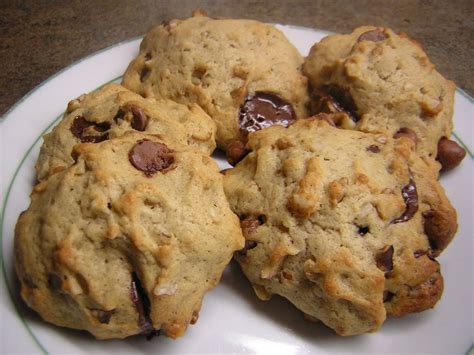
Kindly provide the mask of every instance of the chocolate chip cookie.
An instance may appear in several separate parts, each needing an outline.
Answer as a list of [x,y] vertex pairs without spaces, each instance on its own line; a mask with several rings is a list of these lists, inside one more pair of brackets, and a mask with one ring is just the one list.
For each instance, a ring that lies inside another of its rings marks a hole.
[[311,119],[299,120],[287,128],[276,126],[251,134],[246,147],[250,152],[235,168],[227,171],[224,177],[224,188],[233,211],[240,216],[242,229],[246,239],[245,248],[235,254],[237,259],[259,298],[267,299],[273,294],[281,295],[289,300],[309,317],[318,319],[341,335],[350,335],[376,331],[387,316],[399,316],[432,308],[441,296],[443,284],[439,263],[434,259],[449,243],[457,230],[456,213],[437,181],[437,170],[433,161],[421,159],[414,151],[414,142],[405,136],[395,140],[390,136],[336,128],[327,123],[338,119],[332,115],[323,113]]
[[213,160],[208,155],[169,139],[137,132],[129,131],[119,137],[109,140],[79,144],[74,147],[75,163],[34,186],[29,209],[21,214],[15,230],[15,264],[21,285],[21,295],[25,302],[47,321],[60,326],[86,330],[99,339],[121,338],[140,333],[151,335],[161,332],[172,338],[182,335],[188,325],[196,323],[204,294],[217,284],[234,251],[241,249],[244,242],[237,218],[230,209],[223,190],[223,178]]
[[449,140],[452,130],[452,119],[455,84],[438,73],[419,44],[404,34],[397,34],[387,28],[364,26],[356,29],[350,34],[328,36],[313,46],[303,68],[313,88],[312,107],[313,113],[324,112],[338,112],[344,115],[336,122],[339,126],[370,132],[382,132],[395,137],[405,136],[414,140],[419,155],[439,160],[443,170],[448,170],[458,165],[465,156],[465,150],[455,142]]
[[95,92],[80,97],[70,102],[63,118],[53,131],[45,135],[36,167],[37,176],[38,180],[43,180],[53,173],[61,170],[73,164],[74,160],[71,155],[72,149],[75,144],[87,142],[96,143],[116,137],[130,130],[153,134],[168,135],[174,138],[178,143],[187,144],[207,154],[211,154],[215,148],[215,124],[207,114],[196,104],[185,105],[176,103],[170,100],[163,100],[145,99],[117,84],[109,84]]
[[248,133],[275,124],[286,126],[297,118],[307,117],[307,79],[300,73],[303,59],[296,49],[280,31],[270,25],[250,20],[214,19],[203,16],[196,16],[183,20],[174,20],[163,24],[151,30],[142,41],[139,54],[130,64],[123,78],[123,86],[146,97],[167,98],[183,103],[197,103],[213,118],[217,125],[217,145],[228,152],[230,162],[235,163],[243,154],[243,146]]

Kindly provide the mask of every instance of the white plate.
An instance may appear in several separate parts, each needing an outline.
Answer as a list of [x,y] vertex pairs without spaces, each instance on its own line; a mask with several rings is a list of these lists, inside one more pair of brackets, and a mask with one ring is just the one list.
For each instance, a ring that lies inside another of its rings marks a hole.
[[[220,285],[205,296],[199,321],[196,325],[190,326],[185,336],[175,341],[162,337],[147,341],[141,335],[120,341],[97,341],[84,332],[63,329],[47,324],[20,302],[12,264],[14,228],[18,214],[29,205],[29,195],[34,178],[33,166],[38,153],[42,135],[53,126],[62,115],[68,101],[85,92],[91,91],[108,82],[119,80],[128,63],[137,54],[140,37],[111,47],[85,58],[52,77],[28,94],[4,116],[1,124],[1,175],[2,179],[1,252],[3,271],[0,299],[1,335],[1,353],[149,353],[153,352],[174,353],[267,353],[298,354],[328,352],[454,353],[462,353],[468,351],[473,341],[473,267],[472,259],[473,215],[473,155],[468,154],[461,166],[450,173],[442,176],[441,180],[458,212],[459,226],[458,234],[446,252],[439,258],[445,279],[445,290],[442,299],[433,310],[399,319],[389,319],[377,334],[343,338],[336,335],[321,324],[306,323],[299,312],[283,299],[276,296],[269,302],[259,301],[237,267],[233,264],[227,269]],[[456,94],[455,119],[455,136],[473,151],[473,99],[458,90]],[[278,25],[305,56],[313,43],[320,40],[326,33],[304,28]]]

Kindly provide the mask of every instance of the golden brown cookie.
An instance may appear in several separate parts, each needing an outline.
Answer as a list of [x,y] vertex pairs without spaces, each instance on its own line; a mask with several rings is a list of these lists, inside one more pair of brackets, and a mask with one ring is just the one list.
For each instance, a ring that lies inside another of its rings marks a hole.
[[421,159],[414,151],[414,143],[407,138],[394,139],[383,134],[372,134],[334,128],[325,121],[335,119],[330,115],[321,114],[313,119],[300,120],[287,128],[277,126],[251,134],[246,148],[251,152],[234,168],[226,172],[224,179],[225,191],[234,212],[240,216],[246,245],[236,258],[260,299],[267,299],[273,294],[281,295],[310,317],[318,319],[343,336],[376,331],[388,315],[399,316],[433,307],[441,296],[443,285],[439,265],[435,258],[448,244],[453,237],[457,227],[455,212],[437,181],[437,171],[432,162]]
[[217,125],[217,145],[231,154],[229,158],[234,162],[243,154],[241,142],[245,142],[248,133],[275,124],[287,125],[297,118],[307,117],[307,79],[300,73],[303,59],[296,49],[281,32],[272,26],[252,20],[214,19],[203,16],[196,16],[191,18],[164,23],[148,32],[141,44],[139,54],[130,64],[123,78],[123,86],[146,97],[164,98],[183,103],[197,103],[213,118]]
[[119,136],[126,132],[131,130],[154,134],[167,135],[174,138],[177,143],[189,145],[207,154],[211,154],[215,148],[215,124],[205,112],[198,106],[194,104],[185,105],[176,103],[170,100],[163,100],[145,99],[117,84],[109,84],[95,92],[80,97],[69,102],[65,115],[52,132],[45,135],[36,167],[38,180],[43,180],[50,175],[71,165],[74,161],[71,152],[74,145],[83,142],[91,142],[95,143]]
[[464,149],[449,139],[452,131],[452,121],[455,84],[438,73],[419,44],[404,34],[397,34],[387,28],[364,26],[355,29],[351,34],[328,36],[313,46],[305,62],[304,70],[309,79],[313,89],[312,108],[313,114],[320,112],[340,112],[345,115],[336,123],[345,128],[351,128],[368,132],[381,132],[394,137],[405,136],[414,140],[417,151],[421,156],[436,159],[441,163],[443,170],[448,170],[459,164],[465,155]]
[[34,186],[29,209],[22,213],[16,226],[15,243],[15,264],[21,285],[21,295],[25,302],[47,321],[61,326],[86,330],[99,339],[122,338],[139,333],[154,334],[159,331],[172,338],[182,335],[189,324],[196,323],[204,294],[217,284],[234,251],[241,249],[244,242],[237,218],[230,209],[223,190],[223,179],[216,164],[208,155],[179,144],[172,140],[130,131],[117,138],[97,143],[83,143],[75,146],[76,163]]

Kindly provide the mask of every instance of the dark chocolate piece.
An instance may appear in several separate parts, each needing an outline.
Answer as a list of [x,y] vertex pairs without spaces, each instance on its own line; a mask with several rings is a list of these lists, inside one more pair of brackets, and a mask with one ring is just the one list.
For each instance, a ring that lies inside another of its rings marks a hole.
[[240,107],[238,122],[240,131],[243,136],[245,136],[249,133],[275,125],[280,125],[287,127],[297,119],[293,108],[291,104],[274,94],[263,92],[255,92],[248,94],[243,105]]
[[174,160],[173,150],[169,149],[165,144],[151,141],[146,139],[144,139],[137,142],[129,152],[129,161],[135,168],[145,173],[146,176],[150,177],[154,174],[159,171],[164,173],[169,170],[170,166],[173,164]]
[[359,42],[363,41],[367,41],[378,42],[387,39],[387,37],[384,32],[383,32],[379,29],[376,29],[362,33],[359,37],[357,41]]
[[153,334],[157,331],[153,328],[153,324],[150,317],[150,302],[148,297],[145,291],[142,286],[137,274],[134,271],[132,274],[132,279],[130,289],[130,297],[134,305],[139,317],[138,320],[138,324],[144,334]]
[[411,219],[418,209],[418,196],[415,183],[412,177],[410,177],[409,183],[401,189],[402,194],[406,207],[404,213],[399,217],[390,222],[394,224],[398,223],[405,222]]
[[[88,142],[93,143],[98,143],[108,139],[109,137],[108,133],[103,133],[109,129],[110,128],[110,124],[106,122],[100,123],[101,124],[87,121],[83,116],[76,116],[73,121],[71,125],[70,130],[73,135],[78,138],[84,143]],[[104,134],[92,134],[96,132]]]
[[375,257],[376,264],[379,269],[385,272],[390,272],[393,268],[393,257],[394,249],[393,245],[391,245],[387,247],[378,252],[376,256]]

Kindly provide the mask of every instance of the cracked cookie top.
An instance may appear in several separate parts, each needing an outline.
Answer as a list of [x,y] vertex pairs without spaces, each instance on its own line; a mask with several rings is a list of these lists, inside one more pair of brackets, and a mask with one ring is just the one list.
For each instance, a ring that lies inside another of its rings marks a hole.
[[265,299],[272,294],[282,295],[310,317],[319,319],[340,334],[348,335],[376,331],[388,315],[398,316],[432,307],[440,297],[443,285],[438,263],[434,259],[447,245],[457,229],[456,215],[437,180],[437,169],[415,154],[413,141],[405,137],[394,139],[384,134],[373,134],[335,128],[326,122],[337,119],[332,115],[320,114],[312,119],[300,120],[287,128],[277,126],[250,134],[247,147],[249,154],[233,169],[226,171],[224,179],[225,191],[234,212],[240,216],[246,244],[236,257],[259,297]]

